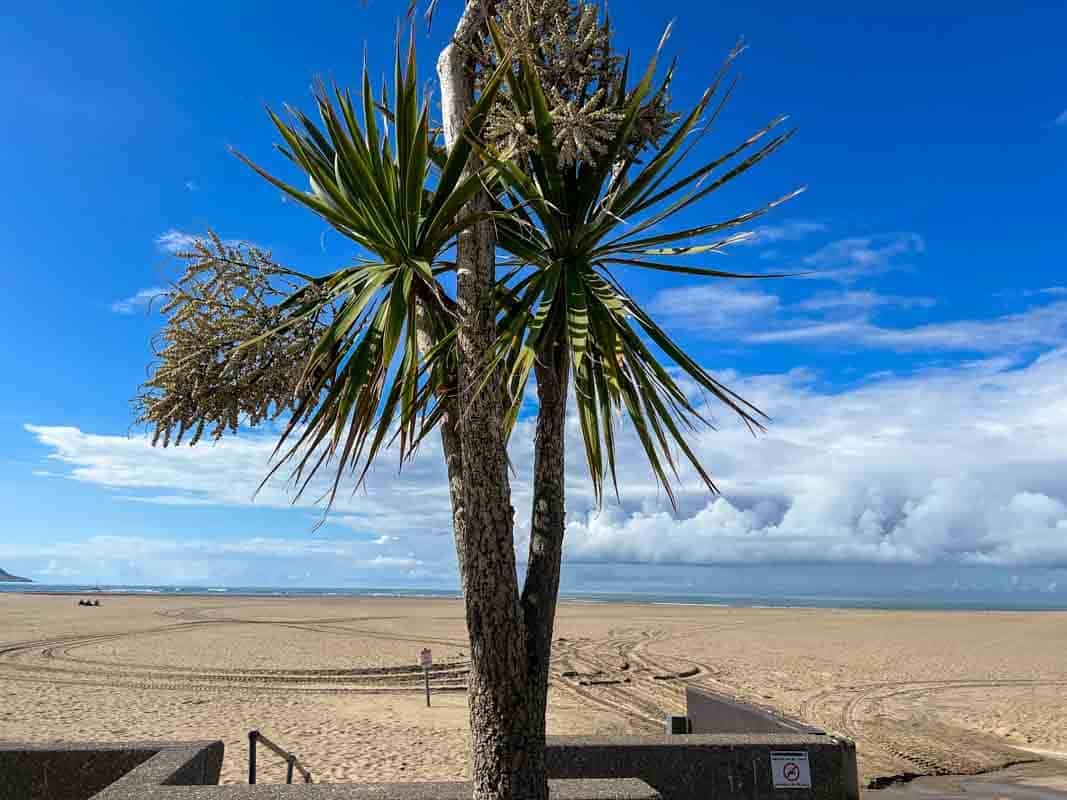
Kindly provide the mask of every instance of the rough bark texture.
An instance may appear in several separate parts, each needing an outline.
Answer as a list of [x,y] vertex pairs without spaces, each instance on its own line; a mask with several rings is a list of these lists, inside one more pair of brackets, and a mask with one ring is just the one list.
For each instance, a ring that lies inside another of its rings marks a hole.
[[[442,443],[442,448],[448,477],[453,523],[453,531],[457,554],[457,561],[460,574],[464,572],[466,531],[463,488],[462,442],[460,436],[460,418],[456,401],[446,397],[442,399],[444,411],[439,427]],[[424,326],[424,312],[420,304],[417,317],[419,324],[417,334],[419,350],[425,355],[438,343]]]
[[[491,291],[495,277],[495,235],[491,224],[481,224],[461,234],[457,247],[457,296],[460,318],[458,344],[460,359],[459,392],[461,417],[458,431],[462,466],[462,541],[457,541],[471,650],[471,667],[468,692],[472,739],[473,792],[475,800],[545,800],[548,791],[544,760],[544,719],[530,703],[526,631],[514,555],[513,521],[500,384],[493,379],[478,389],[486,354],[496,334]],[[442,53],[438,63],[446,144],[452,147],[473,101],[473,77],[467,49],[455,45],[478,35],[484,6],[481,0],[468,0],[452,42]],[[489,198],[479,195],[465,210],[471,212],[486,208]]]
[[540,720],[540,730],[544,732],[554,622],[559,586],[563,539],[565,530],[565,446],[568,367],[565,348],[559,347],[554,354],[548,354],[535,366],[539,404],[535,441],[534,485],[527,570],[523,588],[522,601],[527,637],[529,712]]
[[454,403],[449,403],[440,423],[443,451],[448,475],[453,521],[453,530],[457,556],[457,562],[460,575],[464,575],[466,559],[465,553],[466,531],[466,519],[463,490],[462,444],[460,438],[458,411]]

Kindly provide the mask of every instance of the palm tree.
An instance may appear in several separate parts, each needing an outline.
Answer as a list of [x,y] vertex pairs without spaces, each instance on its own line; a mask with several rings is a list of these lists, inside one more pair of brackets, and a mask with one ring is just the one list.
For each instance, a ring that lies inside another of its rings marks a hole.
[[624,408],[658,481],[674,503],[671,475],[678,476],[673,450],[678,449],[713,494],[717,489],[685,437],[706,421],[655,348],[699,388],[738,415],[751,429],[762,429],[763,413],[723,385],[685,353],[635,300],[615,273],[616,268],[640,268],[715,278],[770,278],[677,263],[688,256],[718,253],[752,235],[735,231],[799,193],[800,189],[750,212],[693,227],[662,231],[674,217],[741,175],[785,144],[794,132],[774,133],[784,120],[781,116],[722,156],[676,176],[697,140],[710,129],[730,91],[719,91],[736,49],[696,106],[676,123],[660,145],[655,125],[639,127],[667,94],[673,67],[654,91],[655,56],[635,89],[627,88],[625,63],[619,75],[601,72],[601,85],[571,87],[570,105],[585,107],[613,123],[611,133],[594,142],[588,128],[551,109],[550,93],[560,104],[560,86],[544,86],[543,71],[528,53],[511,60],[507,47],[513,44],[490,19],[487,26],[500,63],[507,65],[508,90],[497,101],[507,103],[504,151],[481,143],[478,155],[500,173],[493,201],[500,247],[510,254],[498,283],[498,335],[485,365],[483,380],[505,373],[509,407],[504,423],[509,432],[517,419],[531,375],[536,377],[538,403],[529,550],[520,600],[527,666],[524,698],[543,739],[553,630],[565,527],[565,420],[570,386],[597,502],[608,474],[618,493],[615,469],[616,413]]
[[[671,181],[696,141],[710,128],[722,105],[701,125],[703,117],[719,93],[726,66],[692,110],[681,119],[662,146],[640,137],[635,145],[635,128],[643,103],[650,94],[658,53],[634,90],[625,90],[625,70],[612,107],[621,120],[603,151],[590,151],[565,161],[560,156],[559,136],[538,71],[526,57],[507,75],[509,91],[504,95],[520,119],[528,119],[529,148],[503,153],[483,144],[478,149],[484,161],[497,167],[504,190],[498,194],[500,244],[509,252],[506,299],[493,358],[487,366],[487,374],[509,363],[510,427],[516,419],[532,371],[540,376],[549,364],[556,367],[552,382],[574,381],[576,407],[596,497],[600,501],[606,474],[614,481],[614,420],[618,409],[625,408],[658,481],[674,500],[668,468],[677,476],[671,445],[680,449],[710,491],[716,487],[683,435],[705,421],[672,374],[645,342],[645,336],[699,387],[741,417],[751,428],[761,428],[763,413],[721,384],[686,354],[626,290],[614,272],[621,267],[730,279],[768,279],[782,275],[737,273],[676,262],[687,256],[717,254],[753,235],[734,231],[802,192],[801,188],[757,209],[729,218],[682,229],[656,232],[682,212],[741,175],[788,142],[793,129],[764,139],[786,119],[779,117],[723,155]],[[663,95],[672,78],[672,68],[655,94]],[[647,165],[639,162],[646,147],[652,148]],[[504,42],[490,20],[498,48]]]
[[[430,429],[440,428],[449,475],[457,552],[471,642],[470,704],[475,798],[545,798],[544,750],[548,671],[565,525],[564,428],[568,396],[572,391],[596,497],[615,476],[615,415],[624,409],[656,475],[672,499],[677,449],[710,489],[716,488],[684,436],[705,421],[668,364],[757,429],[763,415],[695,363],[629,294],[614,270],[636,268],[722,278],[750,277],[680,262],[684,257],[716,253],[746,236],[734,231],[788,197],[730,219],[662,233],[671,220],[781,147],[792,133],[774,134],[780,118],[720,158],[676,175],[728,96],[720,75],[689,115],[662,114],[673,69],[654,91],[655,58],[635,88],[627,87],[627,66],[605,53],[602,85],[567,94],[537,59],[538,42],[513,42],[485,13],[481,0],[468,0],[453,40],[439,59],[445,146],[440,148],[417,93],[414,49],[396,57],[395,96],[376,99],[364,69],[360,120],[349,93],[318,87],[319,126],[297,111],[292,122],[270,114],[285,143],[280,150],[302,171],[311,188],[305,192],[244,159],[264,177],[357,244],[370,257],[323,277],[279,269],[265,256],[217,241],[201,250],[171,308],[182,321],[168,330],[161,364],[142,399],[142,418],[168,433],[213,418],[216,436],[247,412],[254,422],[286,408],[290,413],[272,472],[289,463],[300,493],[323,467],[334,469],[329,503],[349,471],[361,482],[374,458],[393,440],[407,459]],[[539,401],[530,548],[525,581],[519,588],[505,444],[530,377],[536,378]],[[598,116],[591,141],[567,130],[560,103]],[[235,326],[231,294],[217,301],[217,276],[253,285]],[[458,274],[455,300],[437,279],[448,270]],[[300,288],[268,291],[279,275]],[[545,0],[562,13],[572,12],[567,0]],[[497,246],[509,254],[497,275]],[[518,143],[496,133],[519,130]],[[285,376],[264,384],[263,373]],[[195,278],[206,266],[214,278]],[[455,263],[442,258],[454,246]]]
[[[277,307],[284,319],[260,337],[241,344],[243,350],[321,315],[328,304],[335,307],[306,361],[295,392],[301,398],[279,440],[279,451],[287,444],[270,474],[292,462],[301,492],[323,465],[334,465],[331,504],[346,470],[358,471],[357,486],[385,443],[398,439],[401,460],[411,457],[430,412],[436,421],[444,386],[455,383],[454,351],[449,351],[424,375],[420,353],[451,339],[459,318],[457,305],[437,280],[448,268],[439,259],[471,225],[496,217],[498,212],[460,213],[495,175],[495,167],[468,170],[468,161],[504,74],[492,78],[468,116],[460,142],[443,158],[432,189],[429,180],[437,149],[425,99],[420,106],[414,44],[409,47],[405,69],[398,42],[395,66],[395,103],[390,103],[386,85],[376,103],[366,68],[362,79],[362,123],[349,93],[319,85],[315,98],[324,130],[300,112],[292,109],[293,122],[268,112],[285,143],[278,148],[306,174],[311,191],[301,190],[281,180],[238,153],[238,157],[278,188],[322,218],[372,256],[323,277],[312,278]],[[381,133],[375,119],[382,110]]]

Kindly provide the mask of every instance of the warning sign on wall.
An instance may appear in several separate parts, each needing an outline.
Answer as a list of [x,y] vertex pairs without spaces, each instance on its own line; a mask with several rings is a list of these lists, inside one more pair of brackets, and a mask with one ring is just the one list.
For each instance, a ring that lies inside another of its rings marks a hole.
[[772,751],[770,755],[774,788],[791,788],[806,789],[811,788],[811,778],[808,753],[803,751]]

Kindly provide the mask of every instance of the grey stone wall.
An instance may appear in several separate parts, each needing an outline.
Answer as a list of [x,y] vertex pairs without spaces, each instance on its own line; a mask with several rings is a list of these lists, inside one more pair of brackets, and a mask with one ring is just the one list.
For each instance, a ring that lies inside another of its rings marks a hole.
[[15,748],[0,750],[0,800],[85,800],[108,786],[152,756],[155,751],[138,749],[92,749],[73,746],[69,749],[62,749],[22,746]]
[[[854,746],[847,740],[818,735],[685,735],[681,736],[599,738],[551,738],[546,752],[553,800],[848,800],[859,800]],[[471,786],[464,783],[325,785],[296,785],[216,786],[223,756],[222,742],[185,744],[110,746],[0,746],[0,800],[256,800],[468,800]],[[811,789],[776,789],[772,786],[770,754],[776,751],[803,751],[808,754],[812,783]]]
[[[608,739],[551,737],[546,756],[550,775],[555,778],[634,777],[644,781],[661,794],[664,800],[857,800],[859,792],[855,747],[851,741],[823,735],[797,734],[757,734],[695,735],[654,737],[624,737]],[[776,751],[803,751],[808,754],[812,785],[810,789],[775,789],[772,782],[771,753]]]
[[224,750],[221,742],[175,745],[161,745],[157,743],[105,744],[0,744],[0,800],[88,800],[95,797],[105,797],[113,790],[125,784],[217,784]]
[[[471,800],[472,789],[469,783],[442,783],[358,784],[349,785],[261,784],[256,785],[200,787],[147,786],[136,790],[129,786],[122,795],[105,794],[94,800]],[[573,781],[550,781],[550,794],[553,800],[660,800],[659,795],[642,782],[634,780],[615,780]]]

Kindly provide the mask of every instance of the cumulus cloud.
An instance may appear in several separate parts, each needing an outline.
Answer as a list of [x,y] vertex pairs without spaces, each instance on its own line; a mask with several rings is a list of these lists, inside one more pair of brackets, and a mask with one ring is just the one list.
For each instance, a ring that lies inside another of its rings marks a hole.
[[[683,470],[676,512],[654,483],[633,432],[624,424],[619,440],[620,503],[596,510],[583,460],[580,433],[573,417],[568,423],[568,559],[577,562],[699,563],[704,564],[801,563],[933,564],[1067,566],[1067,480],[1061,467],[1067,460],[1067,350],[1060,349],[1023,365],[997,359],[901,377],[883,377],[844,392],[824,392],[808,370],[766,376],[720,376],[775,418],[768,434],[755,439],[728,416],[720,420],[720,431],[695,433],[689,441],[724,491],[722,497],[710,498],[692,471]],[[366,534],[356,539],[247,538],[236,542],[182,544],[188,563],[250,559],[257,553],[291,560],[316,547],[321,560],[343,560],[354,569],[455,576],[447,485],[436,441],[399,475],[388,461],[373,472],[367,493],[342,493],[336,514],[342,525]],[[164,502],[177,497],[232,507],[247,506],[265,468],[272,437],[252,435],[196,448],[152,449],[143,438],[88,434],[76,428],[28,427],[67,478]],[[521,554],[528,536],[529,482],[533,462],[532,421],[524,420],[512,437],[513,495]],[[140,546],[158,554],[161,545],[156,541],[103,546],[97,541],[66,555],[121,552],[137,560]],[[286,507],[291,499],[281,484],[270,484],[256,502],[267,507]],[[0,553],[23,556],[24,545],[7,545]],[[41,558],[61,558],[60,550],[38,549]]]
[[708,501],[699,491],[683,495],[677,515],[650,486],[642,490],[629,453],[622,506],[572,515],[566,548],[571,559],[716,563],[792,563],[1013,564],[1058,567],[1067,566],[1067,481],[1059,469],[1067,455],[1067,351],[1057,351],[1019,369],[989,363],[876,382],[848,392],[827,395],[813,389],[806,376],[738,380],[733,386],[768,410],[775,419],[769,434],[755,443],[737,426],[693,438],[693,445],[720,482],[725,495]]
[[147,309],[169,291],[165,288],[156,286],[143,289],[124,299],[112,303],[110,307],[113,312],[126,315]]
[[[284,468],[256,494],[257,488],[271,467],[270,457],[276,443],[276,433],[251,433],[193,447],[152,447],[146,435],[121,436],[88,434],[75,427],[26,425],[26,429],[49,450],[48,460],[67,469],[63,474],[71,480],[119,490],[121,499],[160,505],[203,506],[248,506],[253,502],[267,508],[290,509],[295,495],[287,484]],[[432,437],[425,444],[420,458],[400,471],[395,452],[389,452],[369,480],[366,490],[340,492],[334,507],[339,523],[356,530],[391,535],[409,530],[414,508],[420,528],[433,534],[451,531],[451,513],[445,472],[437,441]],[[328,490],[332,476],[324,472],[310,486],[301,505],[308,508]]]

